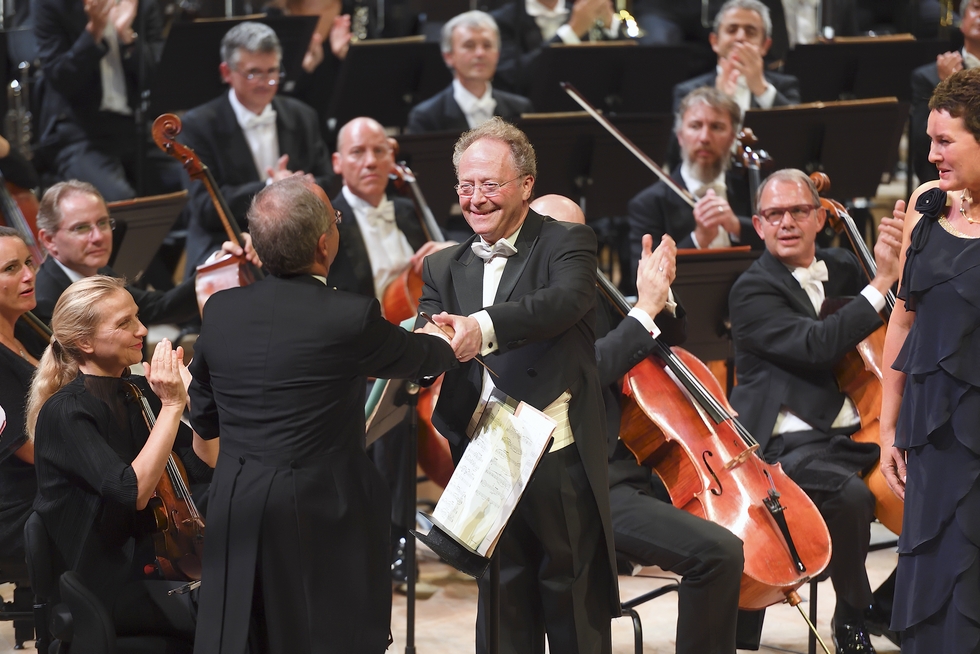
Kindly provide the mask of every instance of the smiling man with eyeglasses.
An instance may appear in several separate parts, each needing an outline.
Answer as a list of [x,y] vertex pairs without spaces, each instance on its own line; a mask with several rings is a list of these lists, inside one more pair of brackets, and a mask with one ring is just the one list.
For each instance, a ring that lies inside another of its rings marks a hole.
[[879,446],[849,439],[862,425],[855,404],[840,390],[834,368],[861,341],[884,324],[879,314],[885,307],[885,297],[898,277],[905,203],[897,203],[893,217],[883,218],[874,250],[877,273],[869,284],[854,254],[840,248],[818,249],[814,241],[826,218],[813,182],[800,170],[785,169],[772,174],[760,186],[753,224],[767,250],[734,284],[729,300],[737,379],[730,399],[742,422],[760,443],[760,452],[769,463],[779,462],[790,477],[808,493],[825,518],[834,546],[830,572],[837,599],[833,625],[838,654],[873,654],[869,626],[887,628],[887,621],[872,607],[874,600],[865,568],[875,501],[858,474],[878,464]]
[[[181,139],[207,164],[241,228],[247,229],[246,212],[251,198],[269,183],[294,175],[308,175],[320,186],[327,187],[333,176],[328,152],[321,136],[317,114],[312,108],[292,98],[278,96],[278,91],[284,78],[289,72],[282,68],[282,49],[275,30],[261,23],[243,22],[230,29],[222,39],[220,73],[223,81],[230,87],[227,93],[188,112],[184,118]],[[187,274],[191,273],[224,239],[225,232],[207,191],[201,182],[191,182],[189,207],[191,212],[187,241]]]

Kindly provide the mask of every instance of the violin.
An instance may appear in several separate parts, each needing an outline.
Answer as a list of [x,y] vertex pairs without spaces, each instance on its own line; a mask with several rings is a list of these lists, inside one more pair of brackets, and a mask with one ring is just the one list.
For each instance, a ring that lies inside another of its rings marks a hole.
[[[802,610],[797,589],[827,567],[832,549],[829,532],[819,511],[804,491],[786,476],[779,464],[769,465],[756,453],[760,445],[736,418],[717,380],[704,363],[682,348],[672,348],[657,338],[654,353],[634,367],[624,378],[624,399],[620,437],[641,464],[652,468],[664,482],[674,506],[725,527],[744,542],[745,559],[738,607],[754,611],[785,600]],[[625,317],[631,305],[601,271],[596,271],[599,288]]]
[[[863,340],[839,362],[835,370],[840,390],[851,399],[858,411],[861,421],[861,428],[851,437],[856,441],[880,444],[879,433],[879,423],[882,395],[882,359],[888,319],[897,299],[890,290],[887,295],[882,326]],[[875,260],[852,218],[839,202],[821,197],[821,205],[826,211],[830,223],[836,232],[845,234],[852,246],[868,279],[872,280],[877,271]],[[900,534],[902,530],[904,502],[891,491],[879,467],[875,466],[863,479],[876,498],[875,517],[893,533]],[[830,191],[830,179],[825,173],[814,172],[810,176],[821,195]]]
[[46,254],[37,242],[37,226],[36,221],[39,205],[37,198],[32,191],[20,187],[12,183],[5,181],[0,173],[0,213],[6,226],[16,229],[21,237],[27,245],[36,265],[40,265]]
[[[410,267],[386,286],[382,300],[383,313],[386,319],[395,324],[415,316],[419,299],[422,295],[423,283],[421,277]],[[446,241],[435,218],[424,197],[413,172],[404,162],[397,162],[394,167],[391,176],[397,189],[401,192],[410,194],[422,227],[429,241],[442,242]],[[398,143],[393,139],[388,140],[397,157]]]
[[[191,148],[176,141],[176,136],[180,133],[182,126],[180,118],[173,114],[162,114],[153,122],[152,131],[154,142],[162,151],[180,161],[191,179],[201,181],[207,190],[229,239],[244,249],[245,244],[241,231],[210,170],[199,158]],[[211,263],[198,266],[195,287],[199,308],[202,312],[208,298],[217,291],[247,285],[265,277],[262,271],[249,263],[244,256],[227,255]]]
[[[173,581],[200,581],[202,565],[205,523],[194,502],[188,486],[186,471],[178,456],[171,451],[164,472],[148,505],[154,518],[155,526],[153,537],[157,566],[164,578]],[[156,418],[145,396],[135,383],[124,380],[135,399],[139,402],[146,426],[152,432]]]

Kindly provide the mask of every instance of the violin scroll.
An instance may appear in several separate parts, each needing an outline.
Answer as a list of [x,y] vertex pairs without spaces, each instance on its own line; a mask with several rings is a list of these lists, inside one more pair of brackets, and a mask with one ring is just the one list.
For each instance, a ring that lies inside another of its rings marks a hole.
[[162,151],[178,160],[192,179],[198,179],[204,175],[205,168],[194,151],[176,140],[177,135],[182,131],[182,123],[180,118],[174,114],[167,113],[161,115],[154,120],[152,127],[152,134],[154,142]]

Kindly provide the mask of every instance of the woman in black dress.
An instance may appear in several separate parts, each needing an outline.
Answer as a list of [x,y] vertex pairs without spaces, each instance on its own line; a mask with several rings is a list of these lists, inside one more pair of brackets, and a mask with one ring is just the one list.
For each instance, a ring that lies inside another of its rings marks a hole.
[[904,524],[900,540],[892,628],[902,633],[902,651],[906,654],[964,654],[980,652],[980,370],[980,116],[980,68],[957,73],[938,85],[931,100],[927,131],[931,141],[929,160],[937,166],[940,180],[924,184],[913,194],[905,223],[903,272],[900,282],[899,298],[889,322],[884,355],[885,372],[881,419],[882,469],[894,492],[905,499]]
[[[157,346],[144,378],[129,374],[129,366],[139,363],[146,329],[138,320],[136,305],[120,280],[99,275],[74,282],[59,299],[52,318],[53,338],[38,367],[28,403],[28,427],[34,437],[38,492],[35,509],[41,516],[55,546],[53,556],[59,569],[74,570],[107,607],[119,635],[160,635],[184,637],[189,649],[194,629],[194,609],[187,595],[167,596],[166,591],[180,583],[159,580],[152,545],[152,518],[146,508],[164,471],[171,450],[176,451],[185,464],[191,483],[210,477],[210,468],[192,451],[205,444],[179,421],[187,399],[181,348],[174,351],[167,340]],[[156,424],[150,431],[126,379],[139,387],[156,414]],[[206,459],[213,459],[210,451],[199,449]]]

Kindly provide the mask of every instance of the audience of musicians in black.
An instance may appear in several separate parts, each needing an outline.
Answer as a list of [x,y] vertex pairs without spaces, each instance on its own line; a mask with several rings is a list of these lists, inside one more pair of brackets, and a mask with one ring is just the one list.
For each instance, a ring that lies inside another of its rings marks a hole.
[[[411,201],[392,192],[396,153],[390,128],[367,116],[328,126],[322,113],[352,42],[411,33],[418,23],[400,4],[349,0],[286,0],[268,12],[320,18],[299,71],[285,71],[280,37],[263,22],[241,21],[223,35],[218,72],[228,91],[186,113],[180,138],[208,167],[246,241],[228,241],[210,191],[154,146],[137,126],[146,80],[157,65],[166,27],[161,5],[152,0],[41,0],[15,19],[34,28],[40,65],[37,137],[32,160],[0,136],[0,171],[9,183],[42,189],[34,235],[0,225],[0,430],[0,559],[18,605],[30,604],[22,526],[36,510],[51,539],[53,573],[74,571],[102,603],[117,635],[162,636],[179,652],[382,652],[390,645],[391,584],[417,574],[403,559],[412,514],[404,510],[407,421],[365,451],[365,400],[373,379],[445,380],[432,418],[457,464],[471,438],[471,420],[495,388],[548,414],[557,424],[553,439],[494,552],[501,565],[499,652],[564,652],[611,652],[610,620],[621,612],[615,576],[653,564],[680,575],[676,652],[734,654],[736,647],[758,649],[763,613],[738,610],[744,543],[727,529],[672,505],[665,484],[619,440],[623,377],[660,344],[683,344],[689,317],[673,289],[679,251],[749,247],[759,257],[730,289],[729,306],[736,375],[730,403],[759,444],[758,456],[781,467],[810,496],[829,528],[833,553],[828,572],[837,596],[831,629],[837,653],[874,653],[870,635],[885,635],[908,651],[979,652],[976,594],[965,594],[958,612],[944,606],[935,629],[907,597],[890,630],[890,582],[874,593],[864,572],[876,499],[861,478],[881,461],[894,468],[903,454],[849,438],[862,426],[858,407],[838,385],[834,366],[878,328],[911,239],[902,200],[881,222],[872,252],[877,271],[866,275],[852,252],[815,243],[827,217],[813,182],[801,170],[779,169],[755,188],[730,163],[745,111],[800,103],[800,80],[777,69],[789,46],[857,32],[859,23],[884,18],[861,0],[732,0],[712,2],[636,0],[629,15],[607,0],[512,0],[450,18],[437,36],[452,84],[411,108],[403,133],[447,132],[462,135],[444,159],[457,178],[456,240],[433,240]],[[638,292],[631,312],[618,318],[596,286],[597,241],[578,202],[556,195],[536,197],[537,168],[548,166],[514,122],[535,110],[528,96],[537,59],[550,45],[626,39],[655,44],[689,43],[704,71],[673,88],[674,124],[668,174],[628,201],[628,260],[621,261],[621,284]],[[970,225],[971,164],[935,147],[960,139],[966,152],[978,152],[975,108],[956,89],[980,90],[980,76],[963,74],[980,63],[980,0],[961,1],[963,46],[912,73],[914,172],[943,191],[962,191],[956,206]],[[123,280],[113,270],[114,201],[184,189],[190,199],[174,231],[186,239],[183,282]],[[198,590],[180,594],[156,551],[148,511],[174,451],[207,526]],[[241,254],[269,278],[212,296],[200,315],[195,287],[198,264]],[[385,291],[407,271],[423,280],[419,308],[433,317],[401,328],[383,317]],[[149,352],[146,325],[177,324],[199,334],[192,359],[165,338]],[[489,579],[483,577],[475,632],[476,652],[488,652]],[[827,316],[824,301],[854,298]],[[183,13],[205,15],[215,10],[201,2]],[[929,216],[921,191],[913,217]],[[903,493],[906,479],[894,471],[888,480]],[[900,572],[899,588],[916,585]]]

